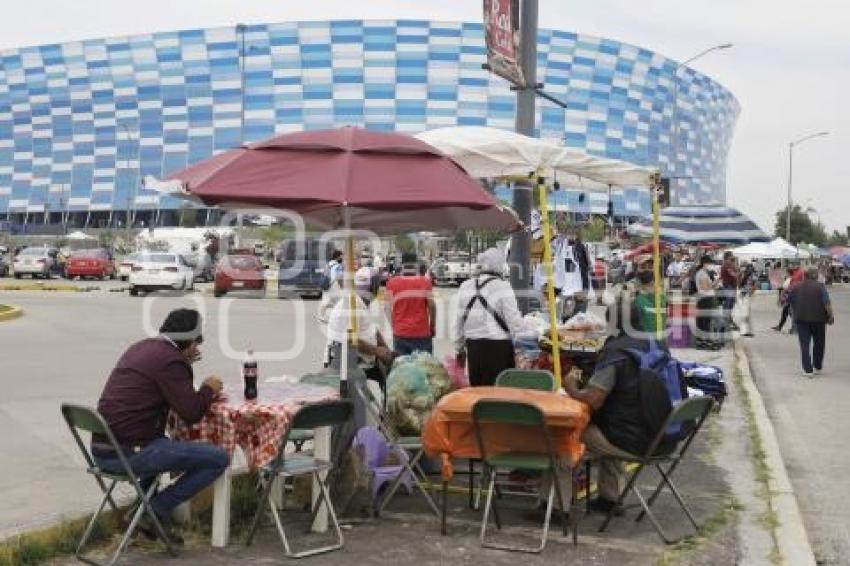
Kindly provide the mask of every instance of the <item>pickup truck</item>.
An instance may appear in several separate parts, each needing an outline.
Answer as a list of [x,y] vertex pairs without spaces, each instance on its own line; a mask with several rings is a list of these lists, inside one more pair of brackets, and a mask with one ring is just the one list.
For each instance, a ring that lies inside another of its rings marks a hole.
[[481,268],[471,261],[470,256],[466,254],[452,254],[445,257],[437,259],[432,265],[430,270],[436,285],[440,286],[445,285],[459,285],[468,279],[476,275]]

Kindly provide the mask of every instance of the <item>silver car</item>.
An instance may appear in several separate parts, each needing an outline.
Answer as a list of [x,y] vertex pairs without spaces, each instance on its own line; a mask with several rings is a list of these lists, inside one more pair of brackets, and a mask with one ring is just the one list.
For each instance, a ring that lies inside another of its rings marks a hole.
[[52,248],[40,247],[30,247],[24,249],[14,258],[13,262],[14,278],[20,278],[25,274],[29,274],[32,278],[41,277],[49,279],[56,263],[57,250]]

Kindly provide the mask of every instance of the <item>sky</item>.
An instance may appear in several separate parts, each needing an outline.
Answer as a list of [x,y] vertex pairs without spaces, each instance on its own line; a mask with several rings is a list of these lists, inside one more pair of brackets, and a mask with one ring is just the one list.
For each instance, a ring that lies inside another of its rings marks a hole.
[[[789,142],[814,132],[829,131],[830,135],[806,142],[794,150],[793,201],[813,209],[830,230],[850,226],[850,157],[841,150],[850,149],[850,102],[840,103],[850,89],[850,1],[844,0],[594,0],[539,0],[540,26],[593,34],[634,44],[682,61],[713,45],[732,42],[733,49],[713,52],[692,65],[727,87],[739,99],[742,109],[730,154],[727,184],[727,201],[749,215],[765,229],[772,232],[775,212],[784,207],[787,198]],[[252,23],[339,18],[359,19],[404,18],[458,21],[481,21],[482,0],[310,0],[146,0],[140,3],[123,0],[6,0],[0,20],[0,49],[107,36]]]

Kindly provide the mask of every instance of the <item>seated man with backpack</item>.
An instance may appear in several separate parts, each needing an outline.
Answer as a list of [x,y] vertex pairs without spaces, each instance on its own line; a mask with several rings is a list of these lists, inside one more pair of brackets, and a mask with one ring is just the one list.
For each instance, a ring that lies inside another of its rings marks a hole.
[[[615,503],[624,486],[625,476],[623,464],[618,458],[631,458],[642,455],[646,452],[672,410],[673,403],[688,396],[680,369],[664,346],[652,340],[633,337],[626,333],[632,329],[642,330],[639,310],[631,306],[623,318],[631,322],[631,329],[619,325],[619,335],[609,339],[602,351],[594,373],[585,387],[580,388],[573,377],[564,378],[564,388],[570,397],[588,404],[592,411],[592,419],[582,438],[592,459],[599,461],[598,496],[591,504],[591,508],[606,514]],[[671,440],[661,448],[673,450],[679,437],[679,431],[668,431]]]

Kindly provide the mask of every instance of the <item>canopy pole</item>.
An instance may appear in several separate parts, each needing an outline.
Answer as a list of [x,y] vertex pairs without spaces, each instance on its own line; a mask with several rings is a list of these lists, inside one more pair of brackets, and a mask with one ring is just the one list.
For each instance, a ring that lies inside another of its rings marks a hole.
[[652,204],[653,226],[652,236],[653,258],[654,296],[655,323],[656,329],[656,339],[660,342],[663,338],[663,321],[661,303],[663,282],[661,278],[660,251],[660,227],[659,194],[661,192],[660,179],[656,173],[654,180],[652,190]]
[[358,334],[356,308],[356,297],[353,282],[354,246],[351,234],[350,209],[345,205],[343,209],[345,234],[346,239],[344,263],[343,292],[342,300],[348,300],[349,323],[347,334],[347,338],[344,342],[341,349],[340,374],[340,392],[343,397],[347,396],[350,351],[356,351],[356,342]]
[[550,323],[550,340],[552,349],[553,371],[555,379],[556,388],[560,388],[562,383],[561,374],[560,352],[558,328],[558,321],[554,283],[554,274],[551,244],[552,232],[549,216],[547,191],[543,177],[537,177],[541,214],[541,224],[543,235],[543,262],[546,279],[546,289]]

